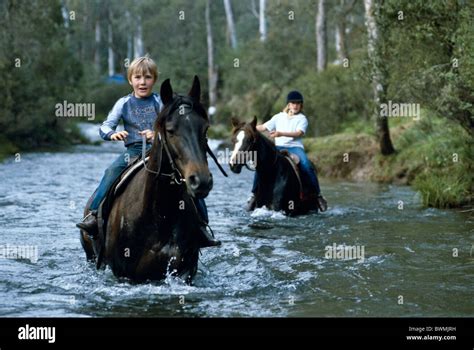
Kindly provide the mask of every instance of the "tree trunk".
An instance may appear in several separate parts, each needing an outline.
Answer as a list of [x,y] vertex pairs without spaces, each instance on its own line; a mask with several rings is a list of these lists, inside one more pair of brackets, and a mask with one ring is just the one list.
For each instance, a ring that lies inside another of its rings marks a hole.
[[113,39],[112,26],[110,22],[108,24],[108,73],[109,77],[114,75],[115,73],[115,61],[113,47]]
[[340,18],[336,25],[335,38],[335,44],[337,55],[338,60],[341,64],[342,63],[344,59],[348,59],[349,57],[348,56],[346,40],[346,25],[345,18]]
[[139,15],[137,18],[137,25],[134,40],[134,58],[141,57],[144,55],[142,28],[141,18]]
[[380,116],[380,105],[387,103],[386,90],[387,92],[387,81],[386,72],[383,68],[383,58],[381,54],[380,46],[381,44],[375,16],[377,11],[375,0],[364,0],[365,10],[365,20],[368,33],[368,54],[371,66],[371,77],[372,81],[375,107],[374,115],[376,132],[382,155],[388,155],[393,154],[395,150],[391,141],[387,116]]
[[316,30],[317,52],[317,71],[319,72],[325,70],[327,63],[327,30],[325,8],[325,0],[319,0],[318,5],[318,9],[316,17]]
[[351,13],[355,5],[357,0],[340,0],[339,6],[336,7],[336,20],[335,41],[335,45],[337,56],[337,60],[339,64],[344,63],[345,59],[349,60],[349,51],[347,43],[347,35],[346,35],[348,27],[346,24],[352,22],[347,18],[353,15]]
[[266,23],[265,18],[265,14],[266,0],[260,0],[259,13],[259,25],[260,41],[264,42],[266,40],[267,34]]
[[[132,58],[133,52],[133,36],[131,33],[131,31],[127,31],[127,54],[126,58],[129,60],[129,64]],[[132,23],[132,17],[129,11],[127,10],[125,13],[126,22],[127,24],[127,28],[132,28],[133,24]]]
[[[210,6],[210,0],[207,0],[206,5],[205,14],[207,37],[208,61],[208,74],[209,96],[209,110],[215,110],[217,99],[217,81],[218,79],[217,70],[214,64],[214,54],[212,29],[211,25]],[[209,116],[210,118],[213,116]]]
[[94,63],[96,70],[99,74],[101,74],[100,53],[101,34],[101,30],[100,23],[99,19],[96,19],[95,28],[95,42],[94,59]]
[[224,0],[224,4],[226,15],[228,34],[230,37],[230,41],[232,49],[236,49],[237,47],[237,39],[234,21],[233,17],[233,13],[230,0]]
[[69,12],[66,5],[65,0],[61,0],[61,13],[63,18],[64,24],[64,26],[67,30],[69,27]]

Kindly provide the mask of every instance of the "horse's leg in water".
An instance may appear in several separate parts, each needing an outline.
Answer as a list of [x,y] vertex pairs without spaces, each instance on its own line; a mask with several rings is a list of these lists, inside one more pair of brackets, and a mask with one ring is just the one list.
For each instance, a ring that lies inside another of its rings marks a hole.
[[285,158],[282,158],[277,164],[275,171],[277,172],[277,179],[275,183],[273,196],[274,210],[281,211],[285,211],[285,214],[290,215],[296,213],[299,209],[300,204],[299,201],[299,185],[293,171],[291,166]]
[[[89,261],[95,261],[96,257],[96,255],[91,237],[87,234],[88,233],[80,229],[80,241],[86,255],[86,259]],[[95,191],[92,196],[91,196],[86,204],[84,212],[84,216],[86,216],[89,212],[89,207],[95,194]]]

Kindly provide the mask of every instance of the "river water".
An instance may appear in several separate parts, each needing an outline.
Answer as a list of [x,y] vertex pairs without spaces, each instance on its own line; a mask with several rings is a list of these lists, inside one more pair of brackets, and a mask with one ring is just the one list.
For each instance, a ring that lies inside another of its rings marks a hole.
[[[167,316],[202,317],[397,316],[474,316],[474,219],[469,214],[451,210],[423,209],[418,195],[410,187],[322,180],[322,187],[330,207],[326,213],[292,218],[264,210],[250,215],[242,209],[249,194],[253,173],[244,169],[241,175],[229,174],[229,179],[221,176],[214,164],[210,164],[215,180],[214,188],[207,200],[211,226],[223,243],[221,247],[204,249],[200,258],[199,269],[191,287],[172,277],[164,281],[137,285],[115,278],[109,269],[98,271],[85,260],[75,224],[80,219],[85,202],[97,185],[105,169],[124,147],[118,143],[106,143],[96,146],[77,146],[66,151],[21,154],[21,159],[9,158],[0,167],[0,316],[13,317]],[[11,251],[21,248],[38,254],[4,257],[7,245]],[[341,254],[351,245],[359,254],[356,258],[329,253],[331,247]]]

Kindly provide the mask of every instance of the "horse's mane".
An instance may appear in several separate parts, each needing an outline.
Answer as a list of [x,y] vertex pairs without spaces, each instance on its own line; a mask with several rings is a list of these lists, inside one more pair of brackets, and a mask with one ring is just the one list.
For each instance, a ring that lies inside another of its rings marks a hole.
[[271,140],[261,132],[252,128],[249,123],[241,123],[240,126],[234,127],[232,134],[236,134],[239,130],[248,130],[256,142],[260,138],[264,144],[272,150],[272,151],[277,152],[276,146],[275,145],[273,141]]
[[275,143],[262,133],[258,131],[257,130],[257,134],[260,139],[271,149],[276,152],[277,152],[277,150],[275,144]]
[[209,120],[208,116],[206,111],[200,102],[188,96],[178,95],[174,95],[172,101],[166,105],[160,113],[159,113],[154,126],[154,130],[161,130],[164,124],[172,114],[179,106],[183,104],[189,106],[207,121]]

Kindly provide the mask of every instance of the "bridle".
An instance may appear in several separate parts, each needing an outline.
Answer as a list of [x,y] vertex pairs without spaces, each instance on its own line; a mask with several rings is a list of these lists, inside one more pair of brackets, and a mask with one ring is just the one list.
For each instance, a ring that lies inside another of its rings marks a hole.
[[[168,143],[166,135],[166,129],[162,136],[161,129],[157,136],[162,145],[168,159],[171,169],[171,173],[165,173],[160,171],[156,171],[148,168],[145,160],[146,154],[146,136],[142,134],[142,160],[146,171],[157,176],[169,177],[171,185],[172,184],[180,185],[186,182],[186,180],[177,167],[169,149]],[[190,107],[190,112],[186,113],[180,113],[183,117],[188,115],[194,110],[194,102],[190,99],[185,99],[181,96],[177,97],[169,108],[168,115],[171,115],[174,111],[182,106]],[[218,162],[216,157],[210,148],[207,142],[207,137],[206,140],[206,152],[209,154],[225,177],[229,176]],[[156,105],[155,110],[156,112]]]
[[[246,151],[242,151],[244,152],[248,152],[253,151],[256,143],[257,143],[258,139],[258,137],[262,137],[261,134],[260,136],[258,131],[256,132],[251,132],[252,140],[250,145]],[[247,161],[245,161],[244,166],[250,171],[256,171],[256,168],[252,168],[249,166]],[[273,167],[276,163],[278,158],[278,154],[279,152],[277,149],[275,153],[275,158],[272,164]],[[239,129],[234,132],[237,133],[238,133],[239,130],[244,132],[245,134],[245,130],[243,128],[239,128]]]

